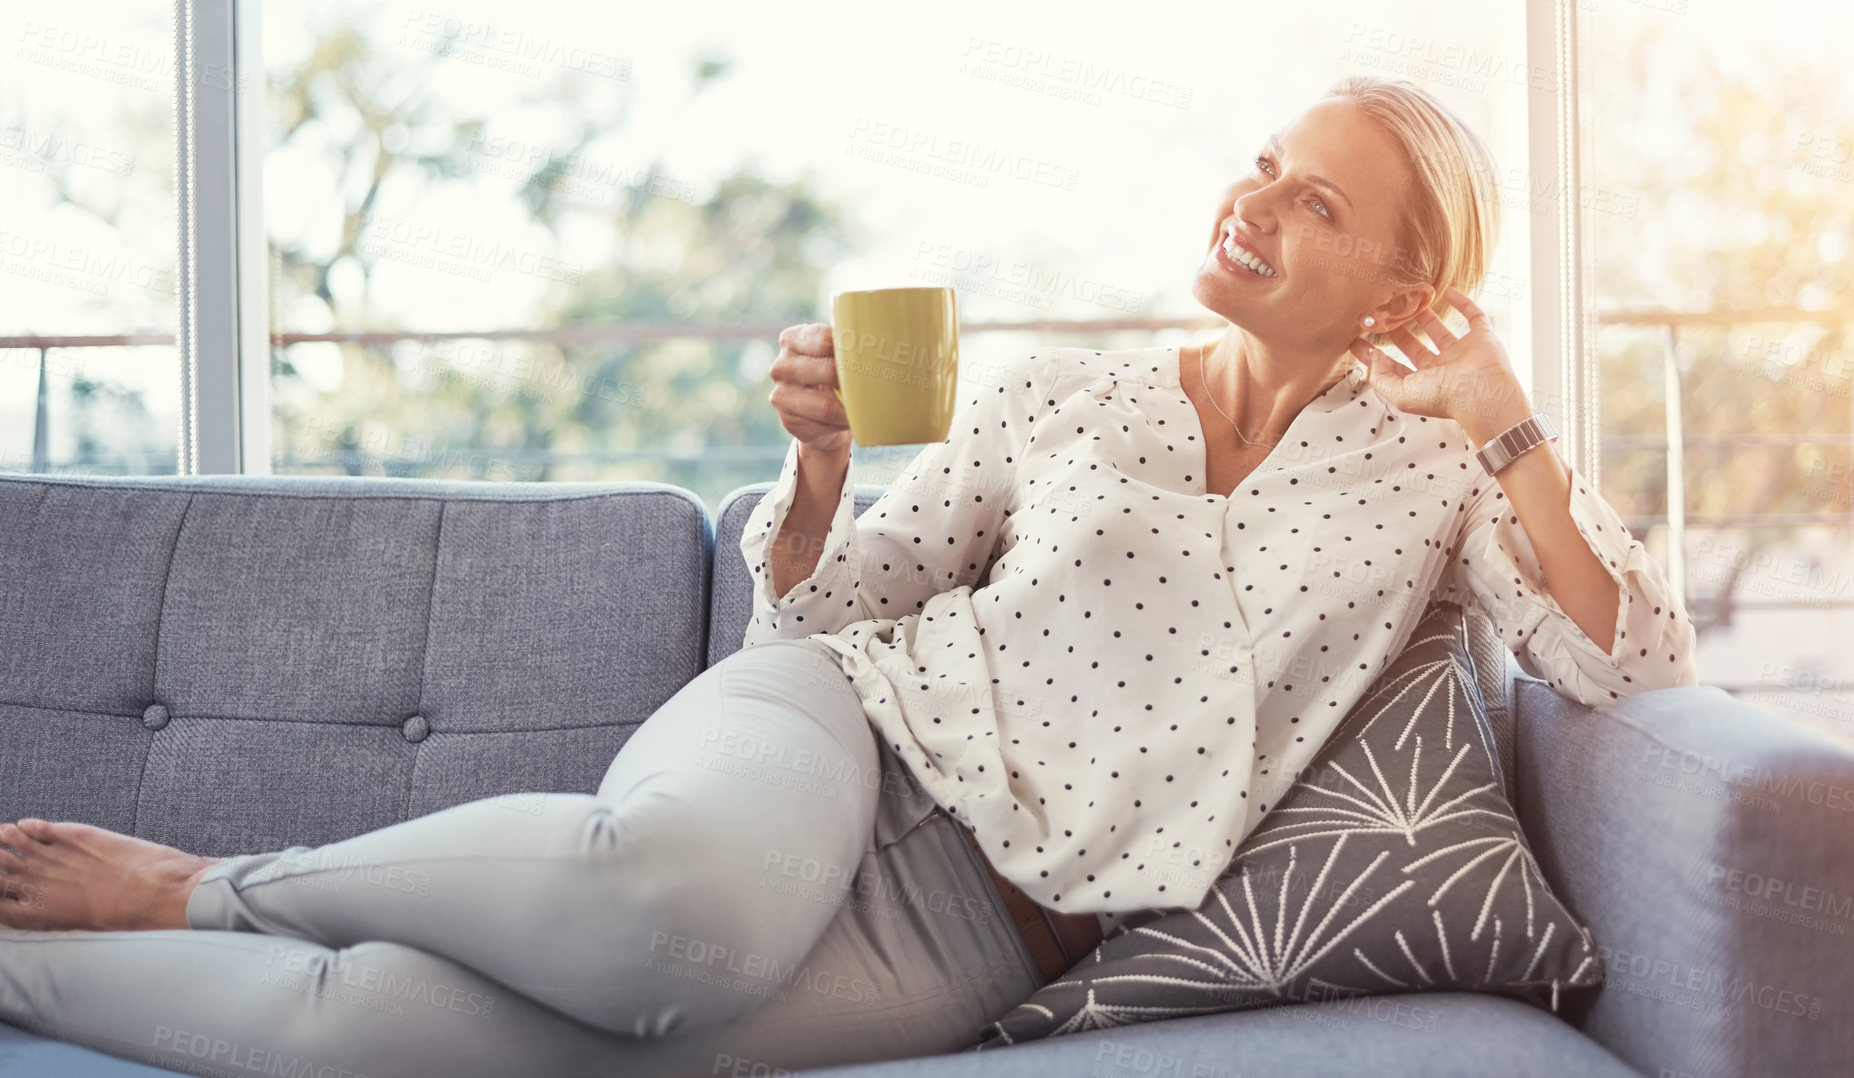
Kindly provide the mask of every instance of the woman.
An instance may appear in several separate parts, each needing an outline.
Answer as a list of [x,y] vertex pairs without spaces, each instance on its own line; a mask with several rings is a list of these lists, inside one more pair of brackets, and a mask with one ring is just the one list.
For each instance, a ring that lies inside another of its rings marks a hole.
[[[1218,203],[1193,295],[1231,324],[1219,337],[1183,348],[1040,350],[974,385],[945,442],[928,445],[871,510],[854,519],[847,422],[835,397],[828,326],[783,332],[772,400],[795,443],[740,541],[756,592],[745,648],[692,680],[631,737],[594,795],[548,794],[524,812],[485,798],[331,844],[211,860],[85,825],[29,819],[1,826],[0,1018],[112,1052],[181,1068],[384,1075],[749,1073],[955,1050],[1130,918],[1199,904],[1223,866],[1405,639],[1432,596],[1482,605],[1526,668],[1586,704],[1693,680],[1693,630],[1653,560],[1545,440],[1485,466],[1475,450],[1533,414],[1483,313],[1469,300],[1494,239],[1488,158],[1477,137],[1409,83],[1345,79],[1270,142]],[[1439,319],[1451,305],[1469,318],[1460,336]]]

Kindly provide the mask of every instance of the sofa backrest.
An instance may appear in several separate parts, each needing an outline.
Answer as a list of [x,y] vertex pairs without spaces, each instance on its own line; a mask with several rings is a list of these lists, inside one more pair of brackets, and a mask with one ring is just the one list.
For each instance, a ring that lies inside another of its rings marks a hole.
[[704,667],[712,532],[706,508],[690,491],[660,483],[508,484],[361,477],[56,478],[0,475],[0,818],[78,819],[211,856],[328,842],[482,796],[540,790],[592,792],[629,732]]
[[[771,481],[742,486],[730,493],[718,506],[714,532],[715,554],[711,576],[712,603],[709,615],[710,630],[706,660],[708,665],[713,665],[739,649],[752,613],[751,578],[740,552],[740,543],[747,521],[760,501],[775,486]],[[879,498],[885,488],[880,484],[858,483],[855,488],[852,511],[859,517]]]
[[[692,492],[658,482],[506,484],[366,477],[240,476],[101,478],[0,475],[0,815],[82,820],[211,856],[328,842],[479,797],[529,791],[592,791],[630,732],[700,671],[738,650],[750,613],[749,578],[738,548],[743,525],[772,482],[747,485],[727,495],[714,522]],[[1471,644],[1508,775],[1513,775],[1508,652],[1483,617],[1470,615]],[[885,488],[859,483],[853,506],[860,516]]]
[[[751,579],[738,546],[746,523],[760,499],[772,490],[773,482],[762,482],[737,488],[719,505],[715,529],[715,550],[712,574],[712,604],[709,621],[711,627],[706,660],[710,666],[738,650],[751,616]],[[1511,676],[1517,665],[1508,663],[1512,656],[1488,619],[1476,609],[1467,612],[1469,654],[1476,660],[1474,673],[1489,711],[1505,775],[1515,775],[1514,743],[1509,695]],[[853,504],[855,514],[861,516],[880,496],[884,488],[876,484],[857,484]]]

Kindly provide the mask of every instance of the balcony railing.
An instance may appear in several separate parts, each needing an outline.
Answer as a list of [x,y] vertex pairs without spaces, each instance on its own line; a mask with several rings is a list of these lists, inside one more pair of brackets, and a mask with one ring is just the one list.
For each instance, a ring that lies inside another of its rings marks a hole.
[[[1854,311],[1768,310],[1689,312],[1657,310],[1618,311],[1596,315],[1597,324],[1660,327],[1665,331],[1662,368],[1667,411],[1666,436],[1610,435],[1600,441],[1604,452],[1658,451],[1667,454],[1667,510],[1664,514],[1637,514],[1624,518],[1632,531],[1643,532],[1657,524],[1667,527],[1666,562],[1671,583],[1686,604],[1685,540],[1687,527],[1791,527],[1809,525],[1849,526],[1849,512],[1690,514],[1685,507],[1687,448],[1771,446],[1854,447],[1854,434],[1739,434],[1687,437],[1681,412],[1679,330],[1685,327],[1809,323],[1840,325],[1854,319]],[[774,340],[790,320],[711,325],[636,323],[532,329],[442,331],[350,331],[323,333],[275,333],[269,338],[273,349],[321,342],[378,346],[409,342],[516,340],[561,345],[632,344],[671,340]],[[51,350],[172,345],[171,334],[137,334],[110,336],[0,336],[0,349],[36,349],[39,353],[39,380],[30,471],[48,471],[48,358]],[[961,323],[961,335],[1009,332],[1092,333],[1219,328],[1222,319],[1122,318],[1079,320],[1049,319]],[[662,449],[561,452],[550,450],[496,450],[497,459],[511,462],[689,459],[689,454]],[[693,455],[699,460],[781,459],[785,446],[716,448]],[[1824,601],[1728,599],[1734,608],[1822,607]],[[1721,600],[1702,599],[1688,605],[1697,615]],[[339,457],[297,463],[346,465],[353,462]],[[1829,599],[1827,606],[1854,606],[1854,599]]]

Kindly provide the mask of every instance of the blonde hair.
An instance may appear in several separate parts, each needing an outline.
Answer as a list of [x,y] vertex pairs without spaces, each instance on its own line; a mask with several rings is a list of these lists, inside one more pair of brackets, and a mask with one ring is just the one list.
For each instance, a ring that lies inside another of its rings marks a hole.
[[[1483,281],[1498,237],[1499,221],[1493,157],[1480,137],[1440,101],[1412,81],[1357,74],[1337,80],[1327,91],[1326,98],[1340,98],[1360,108],[1400,144],[1413,171],[1414,191],[1395,251],[1384,271],[1385,279],[1399,288],[1428,284],[1435,289],[1430,311],[1443,318],[1451,308],[1444,294],[1452,286],[1472,298]],[[1366,339],[1381,346],[1388,342],[1382,333],[1368,333]]]

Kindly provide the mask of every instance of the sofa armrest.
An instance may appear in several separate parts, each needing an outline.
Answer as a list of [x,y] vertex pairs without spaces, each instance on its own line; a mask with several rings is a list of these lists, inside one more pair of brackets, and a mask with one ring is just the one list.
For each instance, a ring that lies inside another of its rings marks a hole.
[[1671,1078],[1779,1074],[1854,1074],[1854,748],[1738,701],[1716,687],[1701,685],[1650,691],[1590,710],[1555,693],[1545,681],[1522,674],[1514,679],[1518,809],[1545,876],[1591,930],[1605,960],[1606,978],[1579,1022],[1585,1032],[1647,1075]]

